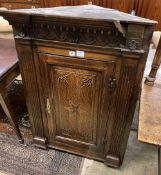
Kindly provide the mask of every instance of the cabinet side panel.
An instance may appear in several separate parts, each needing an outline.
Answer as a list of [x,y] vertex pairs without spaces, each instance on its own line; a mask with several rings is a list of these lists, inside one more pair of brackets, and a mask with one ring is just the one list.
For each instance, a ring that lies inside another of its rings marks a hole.
[[146,60],[147,60],[148,53],[149,52],[145,53],[139,61],[139,62],[136,72],[136,76],[133,89],[133,92],[130,104],[131,104],[129,110],[127,118],[128,120],[127,119],[127,124],[125,130],[124,138],[122,144],[120,155],[121,163],[123,160],[124,156],[127,145],[128,140],[129,136],[129,133],[131,129],[132,120],[134,115],[134,113],[136,106],[137,100],[141,99],[140,98],[139,93],[140,95],[141,89],[141,83],[143,76],[143,72],[144,74]]
[[43,126],[41,112],[39,96],[38,92],[37,81],[35,71],[34,61],[32,51],[32,49],[29,41],[28,43],[24,45],[21,42],[21,44],[17,41],[16,40],[16,45],[19,59],[20,69],[22,77],[24,87],[25,91],[26,100],[29,114],[31,123],[32,125],[32,129],[33,135],[34,137],[43,138],[44,136]]
[[[125,129],[126,127],[130,127],[126,125],[130,125],[128,121],[132,121],[132,117],[129,117],[129,111],[131,107],[131,105],[135,105],[135,103],[132,104],[132,97],[134,89],[136,76],[137,67],[138,61],[124,59],[126,60],[123,60],[120,77],[119,83],[117,89],[116,95],[116,99],[114,103],[113,110],[111,114],[111,118],[110,125],[112,126],[111,130],[110,141],[110,145],[107,151],[108,152],[107,157],[107,164],[111,165],[110,164],[112,160],[112,157],[117,159],[116,166],[119,166],[121,163],[121,156],[122,158],[121,152],[123,141],[124,141]],[[129,134],[130,130],[129,132],[128,130],[128,136]]]

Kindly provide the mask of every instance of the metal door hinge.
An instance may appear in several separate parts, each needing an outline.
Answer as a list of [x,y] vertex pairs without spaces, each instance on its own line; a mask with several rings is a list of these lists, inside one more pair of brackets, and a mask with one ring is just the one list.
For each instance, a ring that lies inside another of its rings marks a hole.
[[116,87],[116,79],[112,77],[111,76],[108,80],[108,87],[110,91],[114,91]]
[[46,108],[49,115],[50,113],[50,103],[49,98],[47,98],[46,104]]

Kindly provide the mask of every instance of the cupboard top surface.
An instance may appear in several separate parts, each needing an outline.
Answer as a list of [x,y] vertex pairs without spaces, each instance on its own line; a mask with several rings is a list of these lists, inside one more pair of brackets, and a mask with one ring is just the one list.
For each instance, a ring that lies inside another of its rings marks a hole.
[[66,18],[81,19],[88,20],[107,21],[116,21],[130,23],[149,24],[153,24],[153,25],[157,23],[156,21],[151,20],[135,16],[115,10],[107,8],[100,7],[95,5],[82,5],[78,6],[67,6],[63,7],[45,8],[30,9],[26,9],[10,10],[5,12],[8,13],[19,14],[17,13],[24,14],[34,16],[54,17],[61,18]]

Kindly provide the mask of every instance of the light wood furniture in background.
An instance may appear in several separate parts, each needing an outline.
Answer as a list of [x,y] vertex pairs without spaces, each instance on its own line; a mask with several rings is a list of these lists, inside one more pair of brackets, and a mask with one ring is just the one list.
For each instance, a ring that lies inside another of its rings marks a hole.
[[18,63],[17,54],[15,48],[14,40],[12,39],[1,39],[0,37],[0,105],[1,105],[9,120],[11,125],[13,128],[16,134],[19,139],[20,143],[23,143],[23,139],[20,132],[17,122],[15,119],[15,115],[12,108],[10,101],[10,100],[7,95],[7,89],[9,86],[15,79],[20,73]]
[[119,167],[122,163],[130,131],[136,104],[140,90],[140,86],[154,28],[156,23],[150,20],[137,17],[113,10],[91,5],[86,6],[64,7],[49,9],[40,9],[8,11],[1,11],[0,14],[13,25],[16,44],[22,77],[25,90],[28,109],[32,126],[32,131],[35,145],[42,148],[50,147],[88,157],[102,161],[107,165],[115,167]]
[[155,54],[151,68],[150,73],[147,77],[145,81],[146,84],[149,85],[154,85],[156,79],[156,75],[160,66],[161,62],[161,37],[158,44],[157,50]]
[[[154,145],[158,147],[158,175],[161,175],[161,153],[160,155],[161,149],[161,68],[159,68],[157,72],[158,72],[156,78],[155,83],[153,83],[153,86],[150,86],[146,84],[145,85],[143,81],[140,103],[139,121],[138,136],[138,140],[145,143]],[[159,46],[157,51],[156,54],[150,52],[148,61],[149,60],[151,60],[155,57],[156,60],[155,54],[159,59],[161,50],[160,46]],[[146,66],[145,77],[150,70],[151,66],[148,64],[147,68]]]

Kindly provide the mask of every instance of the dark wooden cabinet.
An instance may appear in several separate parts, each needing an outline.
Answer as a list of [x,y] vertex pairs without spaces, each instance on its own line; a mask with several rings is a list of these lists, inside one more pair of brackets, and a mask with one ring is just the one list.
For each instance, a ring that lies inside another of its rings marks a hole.
[[120,166],[123,160],[135,108],[139,92],[152,34],[156,23],[153,21],[142,18],[136,17],[117,11],[91,5],[86,6],[64,7],[44,9],[36,9],[9,11],[0,11],[0,15],[7,19],[13,27],[16,44],[22,77],[25,90],[27,104],[32,126],[33,139],[36,146],[43,148],[50,147],[84,156],[105,162],[105,164],[115,167]]

